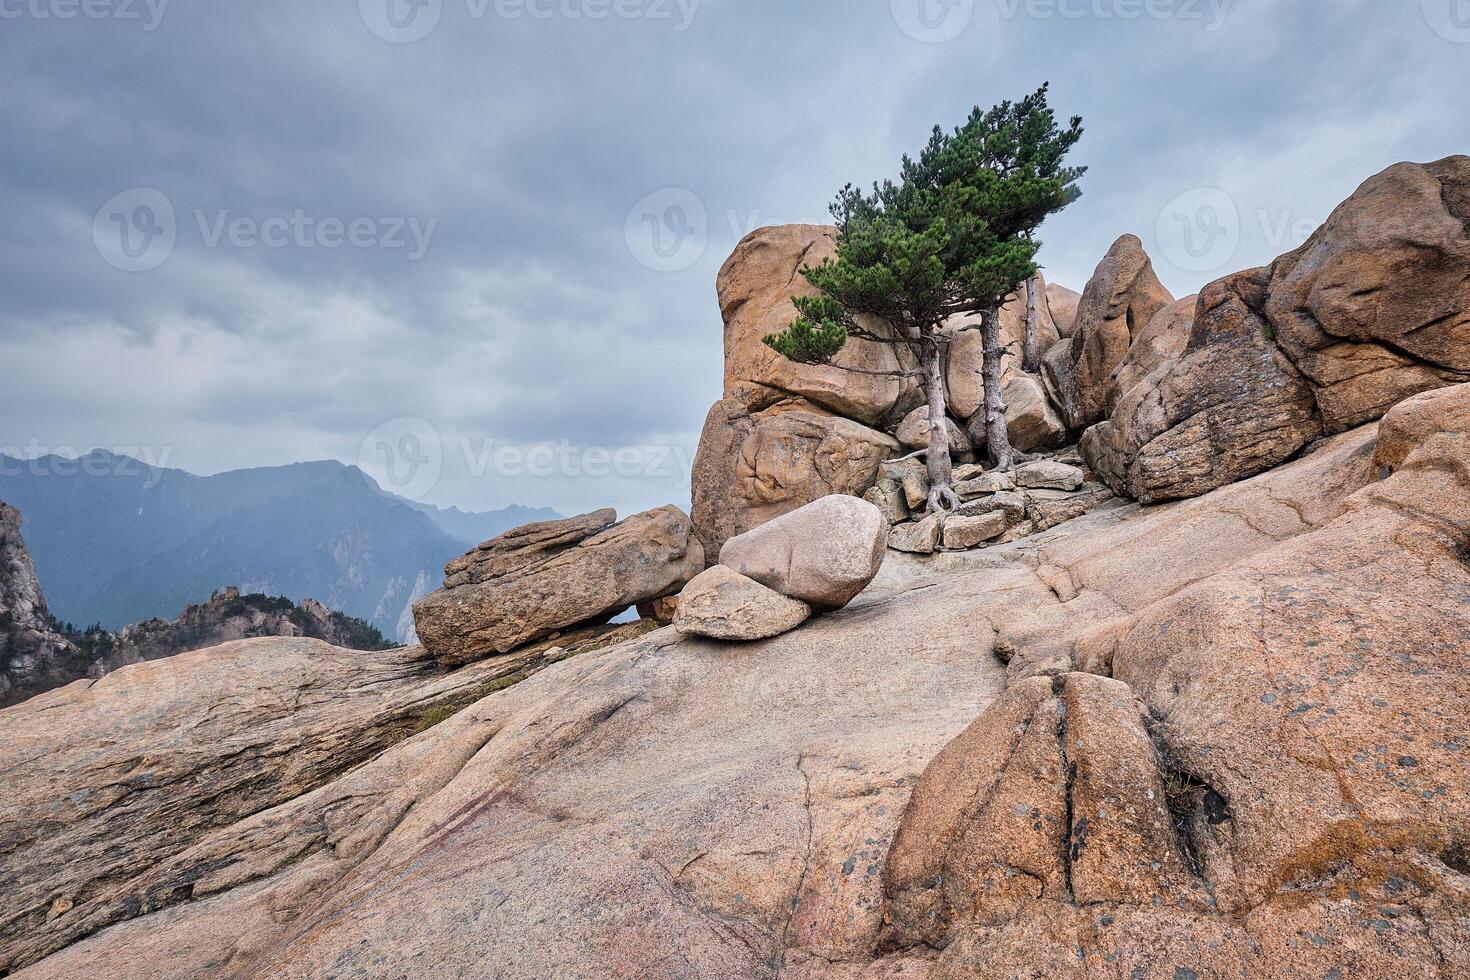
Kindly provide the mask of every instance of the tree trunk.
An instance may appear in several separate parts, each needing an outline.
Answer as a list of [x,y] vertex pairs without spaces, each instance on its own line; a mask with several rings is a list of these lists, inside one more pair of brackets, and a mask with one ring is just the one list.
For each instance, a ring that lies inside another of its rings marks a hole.
[[1000,343],[1000,330],[998,310],[988,310],[982,316],[982,376],[984,392],[989,460],[993,468],[1004,471],[1012,469],[1013,459],[1005,415],[1006,409],[1001,382],[1003,349]]
[[930,424],[930,437],[926,461],[931,487],[928,497],[928,505],[931,513],[942,513],[958,508],[960,502],[953,489],[952,465],[948,427],[946,398],[939,345],[934,339],[925,339],[920,346],[920,355],[923,374],[923,386],[927,399]]
[[1040,355],[1037,328],[1037,279],[1033,276],[1026,283],[1027,304],[1023,356],[1023,370],[1028,373],[1040,373]]

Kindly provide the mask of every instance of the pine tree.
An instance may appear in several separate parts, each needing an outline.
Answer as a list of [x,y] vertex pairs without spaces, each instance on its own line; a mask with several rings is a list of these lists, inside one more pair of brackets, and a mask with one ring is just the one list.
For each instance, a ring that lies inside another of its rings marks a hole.
[[[830,207],[838,227],[837,258],[801,270],[820,295],[794,299],[798,315],[783,333],[766,337],[764,342],[787,358],[804,363],[829,364],[851,337],[909,348],[921,367],[919,382],[926,397],[931,428],[926,460],[931,481],[930,510],[938,512],[956,508],[947,427],[947,397],[942,374],[943,352],[956,330],[980,329],[983,341],[986,425],[991,465],[1008,470],[1012,464],[1000,385],[999,310],[1011,295],[1038,273],[1035,257],[1042,243],[1033,235],[1045,218],[1080,197],[1076,182],[1087,168],[1063,166],[1063,159],[1082,135],[1081,117],[1073,117],[1066,129],[1059,128],[1045,86],[1016,103],[1005,101],[985,112],[976,107],[965,124],[948,134],[938,125],[917,159],[904,156],[899,181],[886,180],[866,194],[847,184]],[[893,327],[894,337],[881,336],[861,326],[858,315],[879,316]],[[947,331],[945,325],[958,316],[962,325]]]

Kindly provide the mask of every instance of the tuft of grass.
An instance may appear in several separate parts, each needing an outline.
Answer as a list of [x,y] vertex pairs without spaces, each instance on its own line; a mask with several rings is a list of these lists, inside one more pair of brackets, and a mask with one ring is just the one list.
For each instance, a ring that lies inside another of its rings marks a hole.
[[430,709],[419,718],[414,730],[415,734],[421,733],[430,729],[447,720],[457,713],[457,709],[448,705],[442,705]]

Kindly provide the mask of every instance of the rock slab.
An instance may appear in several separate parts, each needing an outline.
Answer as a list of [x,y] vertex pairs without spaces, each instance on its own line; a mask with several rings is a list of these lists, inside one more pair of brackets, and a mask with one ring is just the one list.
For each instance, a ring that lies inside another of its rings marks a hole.
[[413,606],[420,641],[444,665],[457,665],[510,651],[568,627],[608,619],[629,607],[674,593],[704,568],[704,554],[685,513],[672,506],[644,512],[614,525],[615,513],[607,511],[515,529],[446,566],[446,586]]

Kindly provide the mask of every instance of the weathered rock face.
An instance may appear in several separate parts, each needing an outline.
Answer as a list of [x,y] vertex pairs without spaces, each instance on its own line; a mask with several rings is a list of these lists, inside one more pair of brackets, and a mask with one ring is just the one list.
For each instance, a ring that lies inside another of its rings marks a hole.
[[[817,293],[799,272],[803,266],[814,266],[836,255],[835,226],[791,225],[758,229],[741,241],[720,271],[717,287],[725,328],[725,398],[737,400],[754,413],[795,396],[849,418],[871,425],[901,414],[918,401],[915,379],[851,373],[845,367],[877,372],[911,370],[916,366],[894,346],[852,339],[831,366],[798,364],[787,360],[763,344],[763,337],[783,331],[797,315],[791,298]],[[878,322],[870,326],[881,333],[885,328]]]
[[1304,245],[1274,262],[1265,310],[1281,349],[1312,385],[1326,431],[1336,432],[1380,417],[1389,407],[1413,393],[1470,379],[1470,156],[1455,156],[1427,165],[1400,163],[1367,180]]
[[61,631],[50,615],[21,532],[22,517],[16,509],[0,501],[0,706],[19,702],[32,695],[84,675],[88,658]]
[[894,438],[848,419],[803,410],[778,407],[752,416],[738,400],[726,399],[714,405],[707,419],[692,473],[693,522],[709,562],[715,562],[726,540],[832,493],[861,496],[876,483],[880,463],[900,455],[900,446]]
[[674,625],[681,634],[736,641],[751,641],[770,638],[791,631],[811,617],[813,610],[808,604],[788,597],[723,565],[717,565],[696,576],[681,594]]
[[1056,283],[1047,283],[1045,294],[1049,313],[1061,339],[1070,338],[1074,332],[1078,308],[1080,304],[1081,294],[1074,290]]
[[[1454,389],[1391,414],[1388,460],[1403,458],[1395,474],[1323,510],[1321,502],[1267,519],[1283,529],[1322,514],[1326,521],[1081,638],[1075,652],[1105,650],[1090,662],[1117,680],[1066,673],[1020,681],[934,760],[916,789],[888,861],[889,948],[944,947],[935,974],[1093,976],[1087,964],[1107,962],[1109,975],[1223,975],[1454,976],[1467,970],[1465,856],[1470,760],[1455,720],[1470,707],[1470,687],[1460,662],[1470,639],[1470,569],[1463,556],[1470,515],[1469,389]],[[1371,442],[1354,441],[1352,471],[1362,475]],[[1255,487],[1279,493],[1269,476],[1214,495],[1235,495]],[[1066,588],[1085,587],[1072,568]]]
[[1140,337],[1109,388],[1111,416],[1083,438],[1088,461],[1114,489],[1152,501],[1192,496],[1274,466],[1315,438],[1379,417],[1387,407],[1414,393],[1470,379],[1470,165],[1470,157],[1452,157],[1430,165],[1398,164],[1366,182],[1305,245],[1265,268],[1229,276],[1202,291],[1182,353],[1171,356],[1185,313],[1176,309],[1171,326],[1157,320],[1148,332],[1172,340]]
[[1375,461],[1380,473],[1385,476],[1401,468],[1413,450],[1438,433],[1470,434],[1470,383],[1438,389],[1407,399],[1396,406],[1385,416],[1380,426]]
[[1112,374],[1126,356],[1134,340],[1160,310],[1174,302],[1173,297],[1159,281],[1138,237],[1124,234],[1109,250],[1082,294],[1071,338],[1050,348],[1043,358],[1043,374],[1049,391],[1068,427],[1079,431],[1104,417],[1106,392]]
[[881,565],[886,547],[889,522],[881,510],[863,499],[833,494],[729,540],[719,554],[720,563],[788,597],[799,600],[818,609],[832,610],[844,607],[873,580]]
[[704,568],[704,551],[693,534],[689,518],[675,507],[663,507],[614,523],[615,513],[607,511],[517,529],[487,543],[446,567],[446,587],[414,605],[417,631],[425,647],[443,664],[456,665],[512,650],[576,624],[604,621],[636,604],[674,593]]
[[[673,630],[557,664],[293,800],[220,823],[157,869],[118,872],[109,930],[39,916],[4,944],[14,965],[93,932],[28,969],[27,980],[98,975],[300,977],[340,974],[841,976],[1094,975],[1304,975],[1457,977],[1466,974],[1464,844],[1470,804],[1463,747],[1466,566],[1468,447],[1415,410],[1397,422],[1412,448],[1393,477],[1375,485],[1374,430],[1355,430],[1272,472],[1178,505],[1098,511],[1057,530],[977,554],[890,559],[865,596],[784,636],[748,647],[679,639]],[[6,776],[27,818],[67,797],[67,781],[18,763]],[[164,759],[214,751],[230,713],[211,702],[196,709],[213,727],[179,724]],[[146,712],[90,712],[86,753],[137,740]],[[174,806],[189,784],[165,781],[129,801]],[[362,700],[300,697],[283,682],[274,697],[325,711]],[[943,886],[915,872],[942,852]],[[351,688],[376,703],[383,695],[371,679]],[[968,729],[973,752],[942,748]],[[943,949],[912,940],[943,929]]]
[[1135,339],[1123,362],[1114,370],[1105,393],[1106,411],[1110,414],[1114,412],[1121,398],[1137,384],[1161,367],[1171,365],[1183,355],[1191,335],[1199,296],[1191,295],[1161,309]]
[[[379,652],[346,651],[309,639],[257,639],[120,668],[95,681],[73,683],[0,712],[7,747],[0,760],[7,800],[0,807],[0,872],[6,883],[0,903],[0,972],[28,962],[117,921],[206,897],[313,851],[312,834],[280,850],[267,843],[273,818],[257,821],[258,839],[246,833],[230,856],[210,852],[216,831],[311,792],[412,734],[432,714],[464,707],[503,680],[548,663],[546,652],[531,653],[442,675],[421,647]],[[365,844],[350,828],[368,800],[338,795],[315,833],[336,836],[345,853]],[[169,964],[165,955],[153,967],[131,971],[117,965],[92,972],[94,976],[203,974]]]
[[1111,419],[1086,431],[1081,446],[1089,465],[1114,490],[1148,503],[1193,496],[1263,471],[1288,459],[1323,432],[1310,386],[1271,339],[1271,329],[1261,314],[1268,278],[1267,270],[1259,269],[1237,274],[1209,285],[1200,295],[1194,324],[1183,357],[1162,364],[1120,397]]

